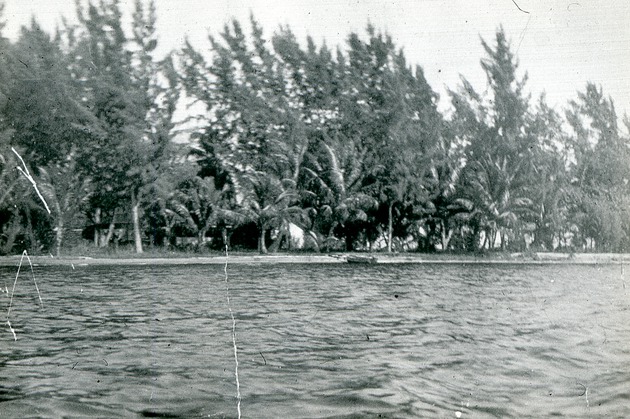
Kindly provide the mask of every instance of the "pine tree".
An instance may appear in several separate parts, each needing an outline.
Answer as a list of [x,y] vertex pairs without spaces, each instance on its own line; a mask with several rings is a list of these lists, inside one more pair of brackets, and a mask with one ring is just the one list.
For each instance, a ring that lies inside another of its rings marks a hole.
[[122,27],[122,16],[118,0],[113,0],[95,5],[90,2],[86,11],[79,8],[78,13],[83,32],[77,44],[75,55],[85,79],[84,98],[98,120],[102,134],[82,151],[82,167],[93,180],[95,191],[93,201],[97,211],[103,206],[110,205],[110,210],[114,211],[125,202],[128,207],[133,226],[135,248],[138,253],[143,252],[140,213],[143,189],[156,179],[162,164],[168,156],[172,118],[177,100],[176,81],[172,64],[168,58],[162,65],[158,64],[153,56],[157,43],[155,28],[156,15],[153,1],[146,8],[141,1],[136,1],[131,31],[134,36],[127,38]]
[[576,240],[579,245],[586,246],[589,239],[593,248],[603,251],[620,251],[627,245],[630,238],[630,226],[627,209],[630,198],[627,185],[630,179],[630,155],[627,140],[620,133],[616,111],[612,99],[605,97],[601,88],[592,83],[587,83],[585,90],[578,93],[578,98],[570,102],[566,115],[573,132],[569,139],[569,145],[575,159],[570,168],[572,177],[571,182],[574,187],[573,194],[573,220],[579,228],[581,237]]
[[463,79],[459,92],[450,92],[455,113],[453,125],[456,129],[458,141],[466,143],[466,166],[463,175],[465,197],[472,208],[471,220],[474,236],[482,231],[486,234],[482,247],[494,248],[498,233],[504,248],[521,226],[523,215],[532,212],[531,187],[532,155],[538,145],[528,126],[531,119],[529,103],[529,97],[523,92],[527,77],[517,78],[518,63],[511,50],[502,27],[496,34],[496,44],[492,46],[481,40],[487,57],[481,60],[481,65],[486,75],[488,87],[488,97],[481,97],[467,80]]

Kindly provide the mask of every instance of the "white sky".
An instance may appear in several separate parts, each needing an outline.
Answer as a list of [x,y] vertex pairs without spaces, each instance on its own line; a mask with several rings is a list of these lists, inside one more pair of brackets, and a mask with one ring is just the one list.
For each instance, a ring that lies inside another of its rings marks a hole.
[[[591,81],[603,85],[604,93],[613,97],[619,116],[630,109],[630,0],[514,0],[526,13],[520,11],[512,0],[279,0],[265,1],[241,0],[156,0],[161,52],[180,47],[186,36],[199,49],[208,48],[207,33],[217,34],[231,17],[237,17],[248,30],[249,14],[253,12],[268,36],[281,24],[289,24],[301,41],[309,34],[319,43],[325,39],[330,48],[343,43],[351,30],[363,34],[368,21],[391,34],[398,47],[404,47],[408,63],[421,65],[430,84],[442,97],[441,107],[447,107],[445,87],[454,88],[459,84],[459,74],[466,76],[479,91],[485,87],[485,79],[479,65],[483,53],[479,36],[491,42],[499,25],[503,25],[520,60],[521,68],[529,73],[529,89],[535,96],[546,90],[549,104],[560,109]],[[46,30],[53,30],[61,15],[74,19],[74,0],[6,0],[4,35],[15,40],[21,25],[27,24],[33,14]],[[127,10],[131,10],[132,0],[120,0]]]

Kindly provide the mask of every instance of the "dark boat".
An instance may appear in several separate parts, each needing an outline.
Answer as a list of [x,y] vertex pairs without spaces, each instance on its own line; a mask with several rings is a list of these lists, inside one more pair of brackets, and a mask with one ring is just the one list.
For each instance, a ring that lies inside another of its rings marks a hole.
[[349,255],[346,258],[347,263],[368,264],[374,264],[378,262],[376,258],[377,257],[371,256]]

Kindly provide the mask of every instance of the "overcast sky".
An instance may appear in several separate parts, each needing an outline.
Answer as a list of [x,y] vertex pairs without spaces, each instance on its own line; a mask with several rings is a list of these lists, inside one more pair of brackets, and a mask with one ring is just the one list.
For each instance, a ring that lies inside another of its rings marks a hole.
[[[430,84],[442,97],[441,107],[445,106],[445,87],[454,88],[459,84],[459,74],[466,76],[479,91],[485,89],[485,80],[478,61],[483,55],[480,39],[492,40],[498,25],[503,25],[519,58],[522,70],[529,73],[529,89],[535,96],[545,90],[550,105],[561,108],[591,81],[603,85],[604,93],[613,97],[619,114],[630,111],[630,1],[624,0],[321,0],[156,0],[161,51],[178,48],[187,36],[198,48],[208,48],[207,32],[215,34],[234,16],[246,24],[251,11],[269,35],[281,24],[289,24],[301,41],[309,33],[319,44],[325,39],[329,46],[343,45],[349,32],[354,31],[364,34],[368,21],[391,34],[396,44],[404,49],[409,63],[421,65]],[[62,15],[74,19],[74,0],[5,0],[5,36],[15,39],[21,25],[27,24],[33,14],[45,29],[53,30]],[[128,11],[131,7],[133,0],[120,0]]]

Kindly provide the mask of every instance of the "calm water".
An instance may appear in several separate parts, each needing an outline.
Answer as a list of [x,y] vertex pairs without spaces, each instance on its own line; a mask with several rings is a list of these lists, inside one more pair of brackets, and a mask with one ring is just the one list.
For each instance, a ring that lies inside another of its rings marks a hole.
[[[236,321],[242,414],[244,418],[413,417],[476,418],[493,417],[630,417],[630,291],[619,266],[425,265],[233,265],[228,268],[231,301]],[[0,417],[235,417],[237,403],[230,315],[227,307],[223,266],[35,268],[44,306],[38,307],[36,292],[28,275],[20,278],[10,319],[19,337],[15,342],[6,324],[0,330]],[[11,287],[15,271],[3,268],[0,281]],[[0,293],[0,311],[4,323],[9,297]]]

